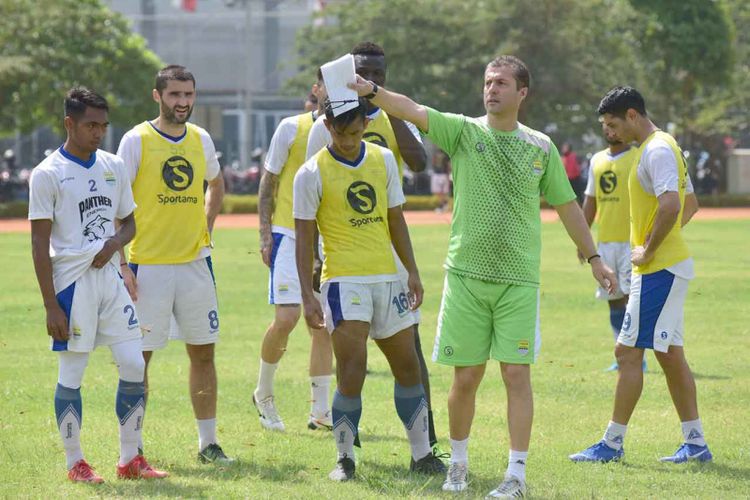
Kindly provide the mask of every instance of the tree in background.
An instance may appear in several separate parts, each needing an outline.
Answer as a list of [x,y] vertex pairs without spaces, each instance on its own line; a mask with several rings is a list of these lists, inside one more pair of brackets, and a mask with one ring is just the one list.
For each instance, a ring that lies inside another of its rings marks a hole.
[[0,0],[1,19],[0,28],[0,136],[11,134],[15,131],[28,132],[40,126],[49,126],[61,133],[62,104],[65,92],[74,85],[88,86],[105,96],[110,103],[110,119],[114,124],[131,125],[153,112],[153,104],[148,97],[153,85],[153,79],[161,64],[159,58],[147,48],[143,38],[133,32],[124,17],[111,11],[98,0]]
[[[308,89],[318,65],[345,53],[357,42],[370,39],[384,46],[389,63],[388,86],[440,109],[482,115],[481,78],[486,62],[500,53],[514,53],[526,62],[532,73],[532,88],[521,119],[532,127],[547,131],[557,142],[589,134],[598,137],[600,133],[595,109],[602,95],[614,85],[627,84],[641,88],[658,123],[676,122],[679,133],[706,132],[712,121],[731,113],[743,95],[750,95],[750,77],[738,82],[733,77],[733,17],[738,24],[740,13],[747,22],[749,9],[745,0],[629,0],[388,0],[346,0],[329,4],[322,13],[325,23],[314,23],[297,33],[300,75],[289,82],[289,89],[300,94]],[[745,58],[742,73],[747,76],[750,69]],[[740,34],[744,47],[748,47],[747,33]]]

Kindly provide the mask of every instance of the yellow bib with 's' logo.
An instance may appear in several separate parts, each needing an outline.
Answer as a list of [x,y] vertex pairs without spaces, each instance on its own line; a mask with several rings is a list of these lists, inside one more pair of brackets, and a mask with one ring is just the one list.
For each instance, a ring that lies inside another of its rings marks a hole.
[[631,168],[634,164],[636,153],[636,149],[632,148],[619,154],[613,158],[608,154],[608,150],[601,151],[592,157],[592,173],[594,177],[598,228],[597,233],[599,242],[628,242],[630,229],[629,214],[630,206],[629,202],[628,181]]
[[[662,131],[656,131],[647,138],[637,149],[636,165],[639,163],[646,146],[650,141],[656,138],[663,140],[668,144],[674,153],[678,168],[678,193],[681,207],[676,222],[657,249],[653,260],[644,266],[633,266],[633,271],[642,274],[649,274],[662,270],[686,259],[690,256],[688,249],[681,235],[681,223],[687,180],[687,166],[681,150],[672,136]],[[658,201],[656,196],[645,191],[638,180],[637,175],[637,166],[633,166],[629,178],[631,229],[630,242],[633,247],[644,245],[647,238],[651,233],[658,208]]]
[[141,156],[137,175],[132,187],[137,207],[135,211],[136,234],[130,246],[129,261],[139,264],[178,264],[195,260],[202,248],[210,244],[204,205],[203,185],[206,173],[205,154],[199,131],[188,122],[185,136],[177,142],[164,136],[147,121],[135,127],[141,138]]
[[348,167],[334,158],[328,148],[324,148],[314,156],[322,180],[322,196],[316,219],[323,242],[325,257],[321,278],[322,282],[342,276],[365,276],[391,274],[397,273],[392,251],[388,220],[387,172],[384,158],[378,146],[365,143],[365,157],[358,167]]
[[376,117],[370,121],[363,136],[364,141],[376,144],[390,150],[395,156],[399,174],[399,181],[401,184],[403,177],[403,161],[397,141],[389,117],[385,112],[381,110]]
[[272,224],[286,228],[294,232],[295,228],[293,214],[293,184],[295,175],[305,160],[309,132],[314,122],[312,111],[297,116],[297,128],[295,138],[289,151],[288,156],[279,176],[276,204],[272,218]]

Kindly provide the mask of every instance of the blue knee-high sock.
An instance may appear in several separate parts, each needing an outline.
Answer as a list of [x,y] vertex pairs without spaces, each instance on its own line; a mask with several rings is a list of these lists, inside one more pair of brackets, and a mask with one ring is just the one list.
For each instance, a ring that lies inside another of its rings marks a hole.
[[422,458],[430,453],[429,436],[428,432],[429,428],[428,407],[425,397],[424,387],[420,384],[408,387],[404,387],[395,382],[394,393],[394,399],[397,412],[404,425],[410,444],[412,457],[415,461]]
[[116,395],[115,410],[119,421],[120,439],[120,465],[125,465],[138,454],[138,448],[141,443],[141,434],[143,419],[145,412],[144,394],[145,390],[144,382],[130,382],[120,379]]
[[345,456],[354,460],[354,442],[358,432],[358,425],[361,415],[362,409],[361,396],[349,397],[342,395],[337,389],[334,394],[332,409],[333,427],[333,433],[336,443],[339,459]]
[[616,342],[623,324],[624,319],[626,311],[625,307],[620,309],[610,309],[610,322],[614,337],[615,342]]
[[72,468],[75,463],[83,458],[80,442],[80,435],[82,423],[82,401],[80,388],[73,389],[57,384],[54,400],[56,418],[66,455],[66,460],[68,469]]

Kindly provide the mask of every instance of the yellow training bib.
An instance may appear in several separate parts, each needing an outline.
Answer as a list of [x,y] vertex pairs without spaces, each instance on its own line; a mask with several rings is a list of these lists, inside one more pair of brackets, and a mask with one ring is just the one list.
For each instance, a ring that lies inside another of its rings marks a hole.
[[295,175],[305,160],[306,151],[309,133],[314,122],[312,113],[308,112],[297,116],[297,128],[295,138],[289,151],[287,159],[280,173],[275,207],[272,219],[272,224],[286,228],[294,232],[295,228],[293,214],[293,184]]
[[403,177],[403,161],[397,141],[389,117],[385,112],[381,110],[376,117],[370,121],[363,136],[364,141],[376,144],[390,150],[395,156],[398,168],[399,176],[399,181],[401,184]]
[[348,167],[333,157],[328,148],[324,148],[315,155],[322,182],[322,198],[317,214],[317,222],[322,239],[325,257],[323,265],[321,281],[343,276],[365,276],[391,274],[397,273],[392,251],[388,220],[387,170],[383,156],[378,146],[365,143],[365,157],[358,167]]
[[[636,165],[639,164],[647,143],[656,138],[666,141],[674,153],[678,168],[678,191],[681,207],[676,222],[656,251],[654,259],[645,266],[633,266],[633,271],[642,274],[648,274],[656,272],[671,266],[689,257],[689,252],[681,234],[681,222],[684,205],[685,191],[687,184],[687,165],[681,151],[673,136],[661,131],[655,131],[637,148]],[[651,233],[658,208],[658,201],[656,196],[645,191],[638,180],[637,175],[637,167],[633,167],[629,177],[631,228],[630,242],[632,246],[644,246],[647,236]]]
[[630,206],[629,202],[628,181],[631,168],[634,164],[636,155],[636,149],[632,148],[613,157],[609,155],[608,149],[597,153],[591,158],[592,168],[592,173],[594,177],[598,227],[597,232],[599,242],[628,242],[630,229],[629,214]]
[[185,136],[176,141],[166,137],[147,121],[135,127],[141,138],[141,156],[137,175],[132,187],[137,207],[135,211],[136,234],[130,247],[129,261],[139,264],[176,264],[189,262],[197,258],[200,250],[210,244],[204,205],[203,185],[206,173],[206,160],[200,134],[194,125],[188,123]]

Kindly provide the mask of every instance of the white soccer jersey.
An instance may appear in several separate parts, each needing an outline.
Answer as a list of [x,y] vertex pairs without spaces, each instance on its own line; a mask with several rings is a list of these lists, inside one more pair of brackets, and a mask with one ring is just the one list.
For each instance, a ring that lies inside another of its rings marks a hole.
[[[50,246],[54,286],[56,293],[73,283],[90,267],[94,257],[101,249],[106,240],[115,234],[114,220],[124,218],[133,212],[135,205],[129,180],[122,160],[116,156],[98,149],[86,163],[71,155],[61,147],[32,170],[30,182],[29,220],[52,219]],[[119,254],[115,253],[112,259],[119,262]]]

